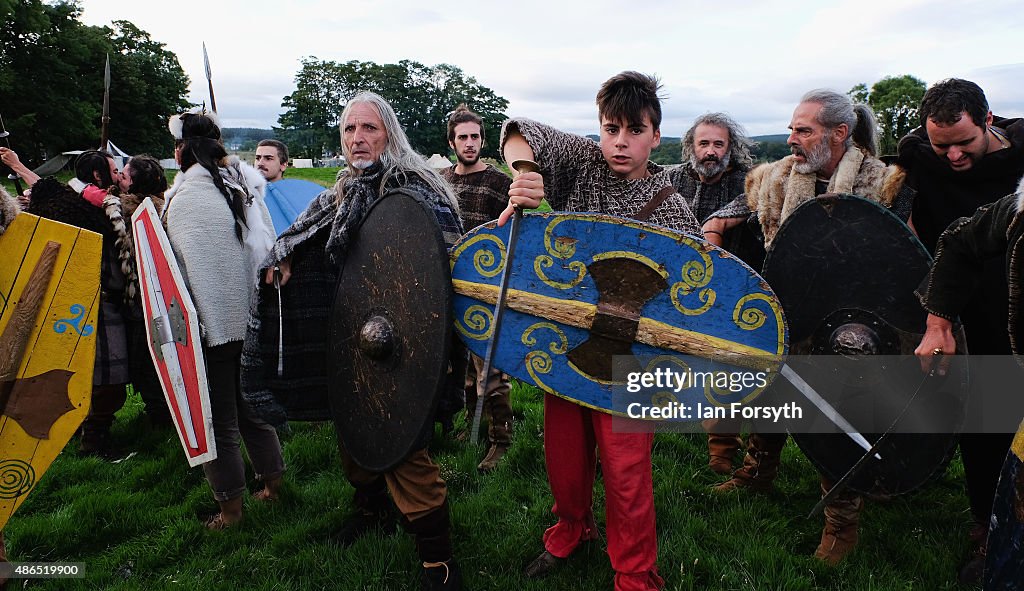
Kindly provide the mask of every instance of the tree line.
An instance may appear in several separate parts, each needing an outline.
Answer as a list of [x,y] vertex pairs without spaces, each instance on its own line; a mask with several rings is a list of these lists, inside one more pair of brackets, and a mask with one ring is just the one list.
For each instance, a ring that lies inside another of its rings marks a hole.
[[302,60],[300,69],[295,78],[296,90],[284,98],[282,105],[287,110],[280,116],[275,133],[296,156],[314,158],[327,154],[337,154],[340,150],[338,118],[345,105],[357,92],[365,90],[376,92],[391,103],[414,148],[422,154],[448,153],[449,149],[445,133],[448,116],[461,103],[465,103],[485,120],[486,144],[481,155],[496,157],[500,128],[506,117],[508,101],[449,63],[430,66],[404,59],[396,64],[378,64],[373,62],[351,61],[342,63],[310,57]]
[[66,150],[99,148],[106,54],[110,56],[111,78],[109,138],[128,153],[168,154],[173,147],[173,141],[166,129],[167,116],[190,107],[186,98],[189,80],[178,62],[177,56],[129,21],[115,20],[110,27],[85,26],[80,20],[82,9],[78,1],[62,0],[50,4],[37,0],[0,0],[0,111],[9,132],[11,145],[29,166],[35,166],[47,158]]
[[[165,127],[167,116],[191,107],[186,97],[189,80],[172,51],[127,20],[114,21],[110,27],[85,26],[80,20],[82,9],[78,0],[59,0],[51,4],[38,0],[0,0],[0,113],[10,134],[11,144],[31,167],[64,150],[98,147],[100,134],[105,56],[111,59],[110,138],[127,152],[167,155],[174,145]],[[305,57],[295,77],[295,90],[281,100],[284,111],[273,134],[288,144],[293,156],[314,158],[340,153],[338,118],[346,103],[359,91],[372,90],[391,102],[414,148],[424,154],[449,154],[445,128],[448,116],[463,101],[485,119],[486,144],[481,155],[496,158],[501,125],[507,117],[508,101],[450,63],[431,66],[407,59],[388,65],[365,61],[338,62]],[[917,108],[926,88],[924,82],[910,75],[884,78],[869,87],[863,82],[850,89],[848,96],[871,107],[879,120],[882,154],[894,154],[898,140],[918,124]],[[762,142],[754,151],[759,160],[775,160],[789,152],[784,142]],[[666,164],[679,162],[679,145],[667,142],[651,156],[657,162]]]

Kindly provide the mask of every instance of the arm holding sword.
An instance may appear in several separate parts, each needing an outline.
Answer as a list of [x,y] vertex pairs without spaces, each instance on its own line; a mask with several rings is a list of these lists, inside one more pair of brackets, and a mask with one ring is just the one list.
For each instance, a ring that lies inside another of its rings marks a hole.
[[1019,264],[1022,245],[1021,208],[1024,203],[1024,182],[1017,192],[978,209],[972,217],[954,221],[940,236],[932,269],[918,291],[923,307],[929,312],[925,334],[915,352],[921,363],[922,371],[930,371],[935,356],[941,356],[937,373],[944,375],[950,363],[950,356],[957,351],[952,336],[953,320],[968,304],[980,280],[982,267],[979,263],[990,258],[1007,254],[1007,275],[1010,285],[1010,335],[1018,337],[1014,352],[1019,354],[1021,328],[1019,322],[1021,301],[1014,301],[1013,293],[1020,294],[1020,286],[1016,284],[1021,271],[1012,267]]
[[[539,206],[544,197],[544,185],[543,178],[539,172],[521,172],[517,170],[513,170],[514,179],[509,189],[509,205],[498,219],[498,226],[504,225],[513,214],[516,208],[535,209]],[[503,152],[504,160],[510,163],[520,160],[535,161],[535,156],[534,152],[525,139],[518,131],[509,130],[506,135]]]

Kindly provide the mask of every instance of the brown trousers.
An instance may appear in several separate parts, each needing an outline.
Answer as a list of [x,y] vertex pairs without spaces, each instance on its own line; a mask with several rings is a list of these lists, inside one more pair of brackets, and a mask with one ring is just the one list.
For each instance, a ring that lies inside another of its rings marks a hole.
[[389,472],[383,474],[369,471],[361,467],[353,461],[339,437],[338,444],[342,467],[349,482],[358,489],[365,489],[370,487],[379,479],[383,477],[398,510],[411,522],[425,516],[444,506],[448,488],[440,475],[440,467],[432,461],[425,448],[414,452],[401,464]]
[[217,459],[203,464],[203,470],[217,501],[226,501],[240,497],[244,494],[246,487],[244,462],[239,440],[244,442],[257,479],[265,481],[280,477],[285,471],[281,445],[275,429],[258,417],[242,397],[239,378],[242,341],[235,341],[212,347],[204,347],[214,437],[217,450]]

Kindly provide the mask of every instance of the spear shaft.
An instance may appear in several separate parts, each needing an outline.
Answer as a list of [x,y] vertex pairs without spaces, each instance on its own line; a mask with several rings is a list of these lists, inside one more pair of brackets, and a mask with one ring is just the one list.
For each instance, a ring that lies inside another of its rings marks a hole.
[[109,127],[110,115],[109,117],[111,74],[109,53],[107,53],[104,74],[104,92],[102,108],[100,150],[106,150],[109,139]]

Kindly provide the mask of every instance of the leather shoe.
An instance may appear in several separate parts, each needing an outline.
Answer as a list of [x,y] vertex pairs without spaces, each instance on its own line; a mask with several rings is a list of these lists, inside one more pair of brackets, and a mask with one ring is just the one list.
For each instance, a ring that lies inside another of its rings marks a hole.
[[527,566],[524,572],[525,576],[529,578],[537,578],[545,576],[556,570],[566,559],[557,557],[545,550]]
[[477,468],[479,472],[485,474],[494,470],[497,466],[509,448],[509,444],[500,443],[496,443],[491,445],[487,454],[483,460],[479,463]]

